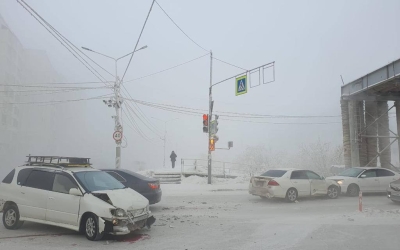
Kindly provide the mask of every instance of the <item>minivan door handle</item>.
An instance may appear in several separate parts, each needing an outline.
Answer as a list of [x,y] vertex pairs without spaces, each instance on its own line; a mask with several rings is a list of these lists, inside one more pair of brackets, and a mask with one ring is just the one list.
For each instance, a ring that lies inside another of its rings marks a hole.
[[54,200],[54,197],[50,197],[47,199]]

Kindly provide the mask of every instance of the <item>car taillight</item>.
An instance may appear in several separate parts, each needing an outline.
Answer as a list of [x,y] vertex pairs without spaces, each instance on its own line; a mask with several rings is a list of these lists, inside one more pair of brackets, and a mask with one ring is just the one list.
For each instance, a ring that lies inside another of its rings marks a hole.
[[154,190],[159,189],[160,185],[157,183],[148,183],[149,187]]
[[268,183],[268,186],[279,186],[279,183],[274,180],[270,180]]

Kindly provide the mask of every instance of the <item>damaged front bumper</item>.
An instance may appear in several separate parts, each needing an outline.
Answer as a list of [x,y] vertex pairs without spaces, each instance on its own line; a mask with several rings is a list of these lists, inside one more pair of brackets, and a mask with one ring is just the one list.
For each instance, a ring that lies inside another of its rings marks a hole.
[[105,223],[105,227],[104,231],[107,233],[115,235],[124,235],[143,228],[146,227],[150,228],[153,223],[155,222],[155,218],[152,216],[150,210],[149,212],[136,216],[132,216],[128,214],[128,217],[124,218],[120,218],[104,219]]

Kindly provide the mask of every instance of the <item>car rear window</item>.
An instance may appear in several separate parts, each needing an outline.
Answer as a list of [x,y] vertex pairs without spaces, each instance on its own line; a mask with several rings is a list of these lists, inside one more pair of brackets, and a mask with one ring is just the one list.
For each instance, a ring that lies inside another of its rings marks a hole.
[[105,171],[116,179],[121,182],[126,182],[126,181],[122,176],[115,172],[111,171]]
[[14,177],[15,173],[15,169],[13,169],[4,179],[2,182],[8,184],[10,184],[12,181]]
[[281,177],[288,171],[284,170],[270,170],[266,172],[261,175],[261,176],[274,177]]

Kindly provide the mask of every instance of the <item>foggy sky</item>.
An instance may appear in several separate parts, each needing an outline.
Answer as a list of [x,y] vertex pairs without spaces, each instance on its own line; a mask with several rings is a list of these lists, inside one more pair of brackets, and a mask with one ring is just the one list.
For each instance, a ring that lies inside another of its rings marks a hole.
[[[215,111],[281,115],[340,115],[340,100],[341,74],[346,84],[400,57],[400,0],[371,1],[209,1],[159,0],[160,4],[185,32],[204,48],[213,51],[215,57],[247,69],[253,68],[272,61],[276,61],[276,82],[249,89],[247,94],[236,97],[234,93],[234,80],[228,81],[214,88]],[[26,0],[44,18],[77,46],[84,46],[117,58],[132,51],[152,0],[120,1],[101,0],[77,1]],[[283,125],[234,122],[221,119],[219,125],[219,146],[224,147],[227,141],[234,140],[234,148],[229,151],[218,151],[213,154],[215,159],[233,161],[247,146],[261,144],[278,151],[294,152],[300,144],[307,144],[318,139],[338,145],[342,143],[341,117],[313,119],[281,119],[261,120],[267,122],[291,122],[296,123],[339,122],[325,125]],[[125,84],[133,98],[152,102],[203,109],[208,109],[209,60],[207,56],[191,63],[157,75]],[[195,58],[207,53],[195,45],[175,27],[159,8],[155,5],[139,45],[149,47],[135,54],[124,80],[129,80],[150,74]],[[101,100],[73,103],[77,114],[74,128],[57,128],[61,134],[68,130],[69,140],[61,143],[58,154],[70,154],[90,157],[103,166],[114,165],[115,145],[111,137],[114,127],[112,109],[106,107]],[[84,67],[29,14],[14,0],[0,0],[0,13],[26,49],[46,50],[54,67],[67,82],[96,81],[95,77]],[[166,120],[180,118],[167,125],[167,162],[169,153],[174,149],[179,158],[204,158],[207,152],[207,135],[202,133],[202,116],[189,116],[140,106],[150,121],[159,128],[160,136],[164,133],[164,124],[150,117]],[[134,160],[146,161],[148,168],[158,168],[162,165],[163,153],[162,142],[159,137],[137,120],[150,142],[145,140],[126,126],[124,130],[129,146],[122,151],[122,167]],[[213,60],[213,83],[243,71]],[[113,61],[93,54],[87,54],[113,73]],[[98,89],[84,92],[89,97],[107,93]],[[128,60],[120,60],[118,69],[120,76],[125,69]],[[112,80],[110,76],[102,71],[102,75]]]

